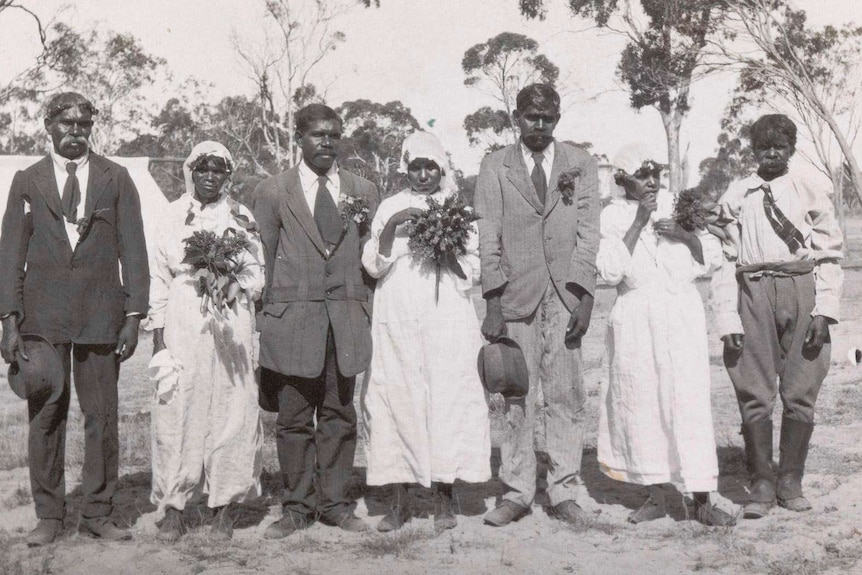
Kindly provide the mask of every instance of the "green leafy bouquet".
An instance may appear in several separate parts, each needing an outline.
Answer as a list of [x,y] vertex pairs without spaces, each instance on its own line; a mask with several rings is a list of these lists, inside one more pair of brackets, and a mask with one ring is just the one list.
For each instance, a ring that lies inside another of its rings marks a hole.
[[420,262],[434,264],[436,273],[435,302],[439,299],[440,267],[446,265],[459,277],[466,280],[466,276],[457,261],[457,257],[466,254],[467,241],[472,230],[472,222],[477,219],[473,210],[459,194],[454,194],[440,202],[427,196],[427,209],[408,223],[408,245],[414,258]]
[[239,257],[244,250],[248,251],[251,245],[245,233],[228,227],[221,236],[206,230],[193,232],[191,236],[182,240],[185,244],[185,256],[182,262],[193,266],[197,292],[202,299],[201,314],[206,315],[211,306],[216,313],[231,307],[241,290],[238,280],[238,274],[243,270]]

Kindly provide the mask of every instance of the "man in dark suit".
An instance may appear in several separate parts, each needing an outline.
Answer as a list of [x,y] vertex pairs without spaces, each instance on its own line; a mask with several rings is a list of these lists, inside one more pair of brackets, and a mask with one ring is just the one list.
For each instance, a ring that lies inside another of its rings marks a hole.
[[[534,425],[541,425],[545,431],[549,462],[547,491],[553,515],[572,524],[587,518],[578,503],[585,414],[580,342],[590,323],[596,279],[595,262],[599,237],[599,203],[597,163],[588,153],[577,147],[556,141],[552,136],[560,117],[560,97],[552,87],[540,83],[525,87],[517,96],[514,118],[520,130],[520,142],[489,155],[482,162],[476,184],[475,201],[479,229],[483,295],[487,303],[487,313],[481,331],[490,341],[506,334],[520,345],[527,363],[530,387],[526,399],[507,401],[507,431],[502,442],[500,478],[510,488],[501,505],[484,516],[486,524],[503,526],[529,513],[536,490],[536,461],[533,447]],[[545,409],[536,414],[537,393],[542,390]]]
[[139,320],[148,312],[149,272],[138,193],[126,169],[89,151],[89,138],[97,111],[87,99],[77,93],[60,93],[47,104],[44,125],[54,144],[48,156],[14,176],[0,234],[0,316],[4,330],[0,350],[6,363],[29,361],[20,334],[40,334],[54,345],[61,358],[66,376],[61,397],[51,404],[40,398],[28,399],[30,425],[28,447],[31,486],[38,523],[26,539],[29,546],[47,545],[61,532],[65,509],[64,455],[66,421],[70,397],[70,375],[74,371],[76,391],[85,420],[85,446],[81,488],[83,493],[81,533],[106,540],[130,539],[131,533],[111,522],[112,500],[118,480],[118,365],[132,355],[137,344]]
[[[355,376],[366,369],[371,357],[370,314],[371,292],[361,268],[361,250],[380,197],[374,184],[338,168],[336,163],[337,145],[342,133],[342,121],[332,109],[316,103],[297,111],[295,137],[303,152],[300,164],[261,183],[254,193],[254,215],[260,227],[266,263],[266,285],[260,322],[261,395],[278,406],[277,448],[284,486],[282,518],[267,528],[265,538],[281,538],[309,525],[317,516],[324,523],[350,531],[365,530],[365,523],[356,517],[347,494],[356,445],[356,414],[353,402]],[[365,206],[364,222],[356,222],[356,206]],[[347,208],[343,200],[350,197],[352,209]]]

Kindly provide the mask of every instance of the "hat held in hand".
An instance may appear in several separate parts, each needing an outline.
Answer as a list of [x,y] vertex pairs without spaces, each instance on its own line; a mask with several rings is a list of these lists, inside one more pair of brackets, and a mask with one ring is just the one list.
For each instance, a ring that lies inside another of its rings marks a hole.
[[19,351],[17,361],[9,366],[8,381],[14,393],[23,399],[34,400],[43,399],[46,404],[56,402],[63,392],[65,376],[61,358],[52,344],[44,338],[35,334],[20,334],[20,344],[29,359],[24,361]]
[[489,393],[499,393],[508,398],[520,398],[526,396],[529,388],[529,378],[525,359],[519,345],[513,340],[507,337],[500,337],[495,342],[484,345],[479,351],[478,360],[478,367],[480,378],[484,386]]

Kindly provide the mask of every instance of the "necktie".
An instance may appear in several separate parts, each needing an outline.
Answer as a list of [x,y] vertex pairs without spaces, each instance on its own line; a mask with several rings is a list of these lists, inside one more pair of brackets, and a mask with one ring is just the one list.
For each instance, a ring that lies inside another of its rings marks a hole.
[[760,187],[763,191],[763,203],[766,216],[775,232],[779,237],[788,247],[791,253],[795,254],[797,250],[804,245],[804,238],[800,231],[790,222],[776,204],[770,186],[765,183]]
[[544,169],[542,165],[544,157],[544,153],[533,153],[532,156],[534,163],[534,167],[531,174],[531,179],[536,190],[540,203],[544,205],[547,188],[547,183]]
[[77,211],[81,198],[79,181],[76,173],[78,165],[74,162],[67,162],[66,167],[68,175],[63,189],[62,198],[62,207],[64,216],[69,223],[77,223]]
[[326,185],[327,181],[327,177],[323,176],[318,178],[318,188],[315,200],[314,211],[314,218],[320,233],[326,245],[327,249],[332,249],[338,242],[340,238],[343,226],[339,212]]

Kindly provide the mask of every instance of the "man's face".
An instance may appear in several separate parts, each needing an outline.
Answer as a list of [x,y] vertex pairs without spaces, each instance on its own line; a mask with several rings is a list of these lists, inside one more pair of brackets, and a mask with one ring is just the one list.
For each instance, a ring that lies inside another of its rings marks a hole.
[[80,106],[72,106],[49,119],[45,119],[44,125],[51,137],[55,152],[67,159],[74,160],[84,155],[88,148],[88,139],[91,133],[93,122],[91,112]]
[[297,133],[295,138],[301,149],[305,163],[318,175],[323,175],[331,168],[337,156],[337,146],[341,138],[341,127],[339,122],[335,120],[316,120],[311,122],[304,133]]
[[521,135],[521,139],[528,149],[537,152],[544,150],[553,140],[553,132],[560,118],[559,112],[552,106],[539,108],[531,105],[524,110],[515,110],[513,116],[519,128]]
[[782,175],[787,172],[789,160],[795,151],[795,148],[791,145],[787,136],[783,134],[773,131],[760,141],[753,144],[752,149],[758,164],[758,175],[767,180],[773,179]]

